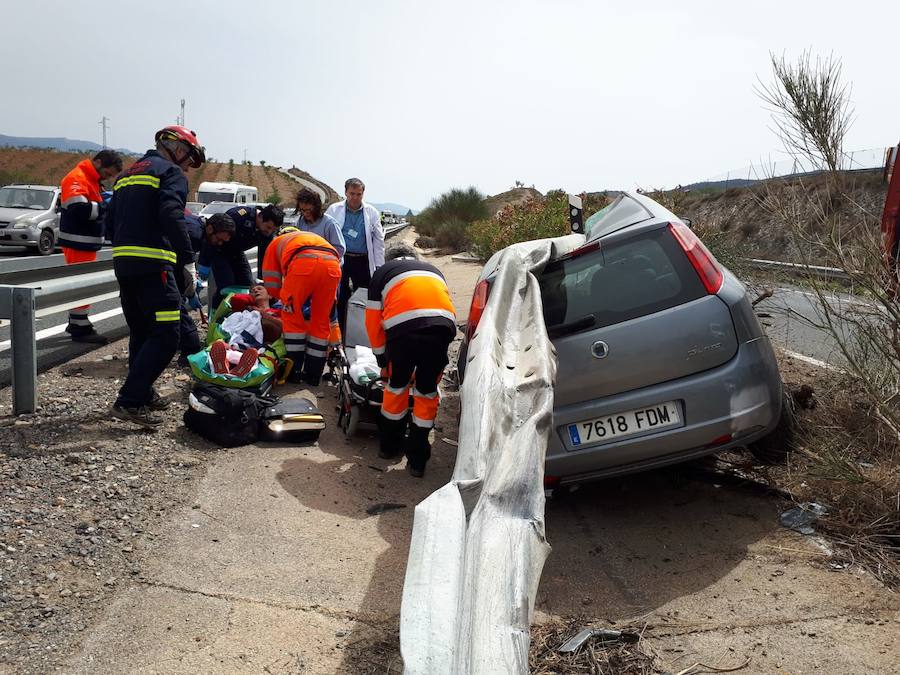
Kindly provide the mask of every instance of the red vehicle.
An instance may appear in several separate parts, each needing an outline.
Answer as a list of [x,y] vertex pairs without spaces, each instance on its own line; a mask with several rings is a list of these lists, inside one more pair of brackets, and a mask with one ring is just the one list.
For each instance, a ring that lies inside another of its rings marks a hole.
[[899,146],[889,149],[885,164],[885,173],[888,178],[889,184],[882,217],[881,227],[884,251],[887,263],[892,273],[896,276],[898,261],[900,254],[900,237],[898,231],[900,212],[900,171],[895,171],[897,157],[900,152],[900,144]]

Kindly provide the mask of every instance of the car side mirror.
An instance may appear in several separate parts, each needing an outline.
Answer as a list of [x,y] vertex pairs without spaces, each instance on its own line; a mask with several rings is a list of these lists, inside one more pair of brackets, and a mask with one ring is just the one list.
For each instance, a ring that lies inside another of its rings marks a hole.
[[692,229],[692,220],[688,218],[681,218],[682,222],[689,228]]

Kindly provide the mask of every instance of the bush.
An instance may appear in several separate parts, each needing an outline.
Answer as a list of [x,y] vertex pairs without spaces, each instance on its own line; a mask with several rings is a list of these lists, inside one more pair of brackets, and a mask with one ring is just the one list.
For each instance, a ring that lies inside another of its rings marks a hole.
[[412,222],[419,235],[434,238],[439,246],[459,251],[465,249],[469,243],[467,233],[468,226],[473,222],[487,217],[488,211],[482,194],[474,186],[465,190],[453,189],[435,199]]
[[[482,219],[472,224],[467,231],[472,245],[472,251],[482,259],[487,259],[496,252],[512,244],[532,240],[566,235],[571,232],[568,215],[568,196],[563,190],[550,191],[544,199],[533,199],[523,203],[511,204],[503,208],[494,219]],[[585,219],[607,204],[609,200],[604,196],[593,196],[585,201]]]

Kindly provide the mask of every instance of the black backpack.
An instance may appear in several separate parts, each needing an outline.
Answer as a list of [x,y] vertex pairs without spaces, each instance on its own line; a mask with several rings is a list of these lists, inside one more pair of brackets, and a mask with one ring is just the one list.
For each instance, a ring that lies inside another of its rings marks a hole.
[[188,407],[184,414],[184,422],[188,429],[222,447],[233,447],[249,444],[258,440],[260,433],[260,422],[264,411],[278,402],[274,397],[258,395],[245,390],[229,388],[207,383],[196,383],[190,395]]

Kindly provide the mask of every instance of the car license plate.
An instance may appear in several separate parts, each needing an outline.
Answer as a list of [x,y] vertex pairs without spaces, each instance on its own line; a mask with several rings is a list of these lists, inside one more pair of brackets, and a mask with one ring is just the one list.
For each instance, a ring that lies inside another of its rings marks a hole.
[[576,448],[585,445],[601,444],[645,433],[678,426],[682,424],[678,407],[674,401],[670,401],[652,406],[619,413],[568,425],[568,431],[572,446]]

